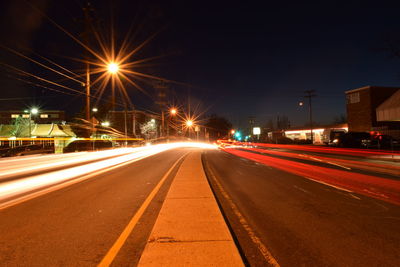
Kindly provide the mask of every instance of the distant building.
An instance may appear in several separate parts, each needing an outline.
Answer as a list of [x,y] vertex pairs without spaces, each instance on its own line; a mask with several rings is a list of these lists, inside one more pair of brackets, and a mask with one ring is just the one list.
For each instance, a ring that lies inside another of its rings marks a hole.
[[400,105],[400,87],[389,87],[368,86],[352,90],[346,91],[346,101],[347,115],[349,131],[366,132],[378,132],[395,136],[400,135],[400,119],[399,115]]
[[[115,129],[124,134],[125,132],[125,124],[126,126],[127,135],[131,137],[141,137],[141,130],[140,126],[154,119],[155,125],[160,125],[160,115],[153,114],[148,112],[137,110],[128,110],[126,111],[110,111],[108,115],[110,123],[110,127]],[[158,136],[159,127],[156,127],[155,132],[151,135]]]
[[65,121],[65,113],[64,111],[54,110],[39,110],[37,114],[31,114],[30,116],[29,112],[25,112],[22,110],[11,110],[9,111],[0,111],[0,124],[11,124],[18,118],[24,118],[29,119],[27,118],[31,117],[32,122],[42,124],[49,124],[54,123],[59,124]]
[[[348,127],[347,122],[343,124],[336,124],[332,125],[316,126],[313,130],[313,144],[326,144],[330,142],[332,137],[333,132],[348,132]],[[289,138],[295,141],[311,140],[311,129],[308,127],[295,127],[297,128],[292,128],[283,131],[285,137]],[[271,136],[272,138],[272,133]]]

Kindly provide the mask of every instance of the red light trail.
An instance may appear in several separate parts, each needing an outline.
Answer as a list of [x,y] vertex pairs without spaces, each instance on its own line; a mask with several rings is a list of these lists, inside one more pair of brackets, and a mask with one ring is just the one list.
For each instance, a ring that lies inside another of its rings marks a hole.
[[[281,170],[319,182],[327,184],[340,189],[348,190],[367,196],[379,199],[399,205],[400,205],[400,181],[352,172],[324,167],[306,164],[284,159],[280,159],[270,156],[247,152],[232,148],[221,148],[226,152],[264,164]],[[272,152],[258,149],[250,148],[256,152],[270,153]],[[274,145],[274,147],[282,147],[278,146]]]

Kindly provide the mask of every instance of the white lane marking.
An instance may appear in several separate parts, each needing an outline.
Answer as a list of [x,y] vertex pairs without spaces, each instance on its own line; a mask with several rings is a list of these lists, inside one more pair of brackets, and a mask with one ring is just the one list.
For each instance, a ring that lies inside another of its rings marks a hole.
[[305,193],[310,194],[310,192],[302,188],[295,185],[293,185],[293,187]]
[[349,194],[350,196],[355,199],[360,200],[362,199],[350,193]]
[[322,160],[321,159],[310,156],[303,154],[297,154],[303,157],[313,159],[313,160],[329,164],[343,168],[347,170],[351,170],[352,169],[348,167],[340,164],[335,163],[330,161]]
[[353,193],[353,191],[348,190],[334,185],[321,181],[308,177],[304,176],[304,178],[311,180],[318,183],[323,184],[327,186],[332,187],[336,189],[350,193]]
[[353,170],[349,167],[346,167],[346,166],[331,162],[327,161],[324,162],[331,164],[332,165],[333,165],[349,170]]

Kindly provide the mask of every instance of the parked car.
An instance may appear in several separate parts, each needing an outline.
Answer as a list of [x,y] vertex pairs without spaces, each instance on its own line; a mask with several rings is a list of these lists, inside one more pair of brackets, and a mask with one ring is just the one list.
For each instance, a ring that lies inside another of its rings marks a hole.
[[361,148],[363,140],[367,140],[371,139],[371,134],[366,132],[349,132],[342,134],[337,140],[337,146],[342,147],[346,147]]
[[83,140],[77,140],[72,142],[68,145],[68,146],[64,148],[63,152],[65,153],[72,152],[86,151],[99,150],[106,149],[114,147],[113,146],[112,142],[108,140],[95,140],[93,144],[93,141]]
[[399,140],[395,139],[391,136],[387,135],[374,135],[369,139],[362,140],[361,144],[363,148],[371,148],[382,149],[399,148],[400,144]]
[[46,154],[55,152],[53,147],[44,147],[41,145],[25,145],[23,146],[19,146],[7,149],[8,150],[3,150],[1,156],[3,157],[20,156],[36,154]]
[[329,130],[324,130],[323,135],[323,143],[329,146],[338,146],[339,139],[342,138],[340,137],[346,133],[347,132],[343,129],[338,130],[332,129],[327,129]]

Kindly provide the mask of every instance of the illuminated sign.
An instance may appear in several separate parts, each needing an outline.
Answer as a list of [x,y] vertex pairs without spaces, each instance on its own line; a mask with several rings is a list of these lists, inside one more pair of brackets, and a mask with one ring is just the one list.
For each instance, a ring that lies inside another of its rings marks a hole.
[[253,134],[256,135],[260,135],[261,134],[261,130],[260,127],[253,127]]

